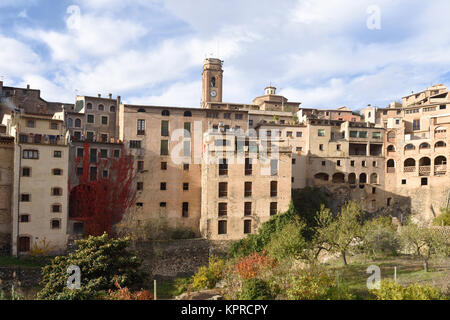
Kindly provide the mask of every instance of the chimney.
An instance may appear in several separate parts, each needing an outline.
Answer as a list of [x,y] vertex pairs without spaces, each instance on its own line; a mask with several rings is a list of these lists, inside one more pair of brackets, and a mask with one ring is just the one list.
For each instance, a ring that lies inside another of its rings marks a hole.
[[98,97],[101,98],[101,94],[99,92]]
[[27,85],[27,89],[30,89],[30,85],[28,83]]

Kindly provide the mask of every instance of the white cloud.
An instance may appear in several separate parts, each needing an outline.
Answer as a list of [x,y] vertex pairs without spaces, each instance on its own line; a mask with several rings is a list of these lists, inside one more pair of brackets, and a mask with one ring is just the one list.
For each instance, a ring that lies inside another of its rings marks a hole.
[[38,72],[42,71],[41,60],[39,56],[29,47],[25,44],[17,40],[0,35],[0,70],[2,76],[6,76],[8,78],[22,77],[24,73],[31,72]]

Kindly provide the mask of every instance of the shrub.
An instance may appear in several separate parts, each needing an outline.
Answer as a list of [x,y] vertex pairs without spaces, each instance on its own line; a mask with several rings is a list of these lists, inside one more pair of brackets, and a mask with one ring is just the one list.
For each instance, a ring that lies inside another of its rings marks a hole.
[[376,289],[370,290],[370,293],[375,296],[376,300],[437,300],[445,298],[443,294],[436,288],[428,285],[423,286],[418,284],[413,284],[406,288],[402,286],[391,280],[383,280],[380,284],[380,289]]
[[344,300],[353,299],[354,297],[348,290],[346,287],[338,285],[335,280],[323,271],[311,270],[298,275],[290,277],[289,285],[286,291],[287,298],[291,300]]
[[367,222],[364,226],[362,247],[364,252],[368,255],[374,257],[378,255],[396,255],[400,247],[400,240],[399,236],[391,222],[389,218],[379,218]]
[[192,289],[196,290],[209,289],[214,288],[217,282],[221,280],[223,276],[224,272],[225,265],[225,261],[214,256],[210,256],[209,263],[208,267],[204,266],[200,267],[196,274],[192,277],[191,284]]
[[277,263],[276,260],[267,256],[265,250],[263,253],[259,253],[255,252],[252,255],[239,259],[235,265],[235,272],[243,279],[247,279],[254,278],[261,274],[265,269],[270,269],[276,266]]
[[450,208],[441,208],[441,214],[434,219],[433,224],[437,226],[450,226]]
[[130,291],[127,287],[122,288],[118,282],[117,281],[117,276],[116,279],[115,286],[118,290],[114,291],[110,289],[108,292],[109,292],[109,298],[112,300],[153,300],[154,298],[153,294],[151,294],[149,290],[144,290],[138,291],[134,293]]
[[242,285],[242,289],[240,295],[240,300],[269,300],[274,298],[272,294],[269,286],[266,281],[259,279],[255,278],[251,278],[244,281]]
[[[117,239],[110,239],[106,233],[104,235],[96,237],[92,236],[83,240],[75,241],[78,247],[75,252],[66,256],[58,256],[53,259],[50,264],[42,268],[42,279],[41,283],[42,289],[38,294],[39,299],[59,300],[80,299],[99,299],[105,297],[109,289],[114,289],[116,281],[119,285],[131,287],[138,284],[143,284],[146,274],[139,270],[143,260],[135,254],[127,250],[129,243],[129,238]],[[67,281],[68,277],[67,270],[70,265],[75,265],[79,267],[81,271],[81,289],[77,289],[71,290],[67,288]]]
[[307,245],[302,233],[306,225],[298,219],[294,219],[293,222],[286,225],[272,236],[271,240],[267,246],[267,251],[269,255],[278,259],[279,261],[285,259],[293,259],[297,258],[301,255],[302,251]]

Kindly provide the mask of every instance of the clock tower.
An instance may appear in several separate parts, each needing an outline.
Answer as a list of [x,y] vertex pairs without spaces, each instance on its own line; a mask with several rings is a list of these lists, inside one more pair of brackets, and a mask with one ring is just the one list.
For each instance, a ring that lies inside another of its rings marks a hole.
[[223,63],[220,59],[212,58],[207,58],[204,62],[202,76],[202,108],[208,108],[208,102],[222,102],[222,88],[223,74],[222,63]]

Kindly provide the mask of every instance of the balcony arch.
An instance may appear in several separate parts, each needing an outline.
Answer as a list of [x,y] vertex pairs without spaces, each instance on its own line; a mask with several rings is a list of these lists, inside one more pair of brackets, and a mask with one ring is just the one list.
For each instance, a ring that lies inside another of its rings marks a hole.
[[395,171],[395,160],[393,159],[389,159],[387,162],[386,166],[387,168],[387,173],[394,173]]
[[445,141],[439,141],[435,143],[435,148],[446,147],[447,145]]
[[419,161],[419,176],[429,176],[431,171],[431,159],[428,157],[422,157]]
[[332,182],[335,183],[345,183],[345,174],[340,172],[333,174],[332,178]]
[[422,157],[419,161],[419,166],[430,166],[431,164],[431,159],[428,157]]
[[411,158],[409,158],[404,161],[404,172],[413,172],[415,171],[416,163],[415,159]]
[[447,163],[446,157],[444,156],[439,156],[434,159],[434,165],[446,165]]
[[415,150],[415,146],[412,144],[409,144],[405,145],[404,149],[405,151],[410,150]]
[[162,116],[170,116],[170,111],[168,110],[163,110],[162,112]]
[[361,173],[359,176],[359,182],[360,184],[364,184],[367,183],[367,174],[365,173]]
[[387,148],[387,152],[389,153],[390,152],[396,152],[396,149],[394,145],[389,145]]
[[445,175],[447,171],[447,160],[445,156],[437,156],[434,160],[434,175],[437,176]]

